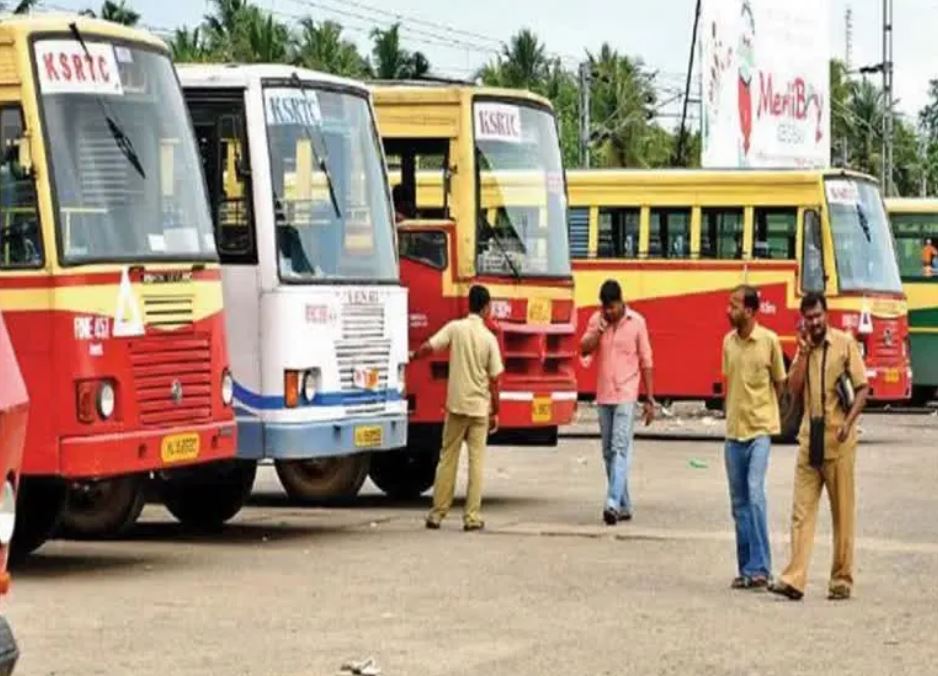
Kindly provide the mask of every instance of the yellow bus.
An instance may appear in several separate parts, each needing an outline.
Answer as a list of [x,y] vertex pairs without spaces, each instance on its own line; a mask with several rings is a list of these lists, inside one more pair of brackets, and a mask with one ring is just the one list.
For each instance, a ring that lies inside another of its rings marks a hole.
[[[864,352],[874,400],[894,401],[909,398],[911,381],[907,344],[907,310],[880,190],[873,178],[843,171],[661,170],[569,171],[569,236],[575,279],[577,309],[581,326],[597,308],[599,286],[610,277],[620,281],[631,305],[648,319],[656,361],[656,391],[664,398],[704,399],[716,406],[722,398],[721,343],[729,328],[724,315],[730,290],[743,282],[758,287],[762,298],[760,321],[781,336],[788,360],[795,350],[800,297],[807,291],[824,291],[829,299],[832,323],[855,334]],[[589,396],[595,392],[595,373],[582,365],[579,374],[579,394]],[[788,437],[798,428],[798,411],[786,410],[786,430]]]
[[[572,277],[566,235],[566,187],[556,122],[549,101],[531,93],[454,83],[382,83],[374,87],[374,101],[396,200],[402,279],[410,291],[410,346],[416,347],[446,322],[466,313],[468,289],[475,283],[485,284],[493,295],[493,331],[499,341],[507,368],[501,386],[501,438],[555,445],[558,426],[572,421],[577,395],[574,366],[576,351]],[[445,356],[408,366],[408,399],[410,414],[407,450],[391,466],[392,453],[372,462],[372,479],[390,493],[415,493],[431,484],[442,428],[447,364]]]
[[904,290],[909,302],[909,327],[913,376],[912,400],[916,405],[923,405],[933,398],[938,390],[938,256],[934,250],[938,245],[938,199],[888,198],[886,205],[897,246],[898,262]]

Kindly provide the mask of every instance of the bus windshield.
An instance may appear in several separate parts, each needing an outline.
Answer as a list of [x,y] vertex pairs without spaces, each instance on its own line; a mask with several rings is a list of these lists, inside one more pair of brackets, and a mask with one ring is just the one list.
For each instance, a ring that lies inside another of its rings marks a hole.
[[566,188],[560,149],[554,117],[547,109],[493,101],[477,101],[474,105],[475,144],[478,204],[477,238],[477,274],[567,277],[571,274],[566,223]]
[[202,171],[181,92],[169,56],[146,48],[112,44],[89,36],[83,44],[77,40],[43,39],[33,43],[47,146],[51,165],[61,255],[65,263],[178,260],[207,261],[217,260]]
[[868,181],[846,178],[826,179],[826,189],[839,283],[841,291],[861,291],[901,293],[902,289],[892,238],[878,186]]
[[905,279],[927,278],[938,281],[938,212],[923,211],[914,213],[890,213],[890,219],[898,250],[898,257],[901,275]]
[[264,90],[265,110],[270,159],[279,271],[282,280],[297,283],[332,280],[365,280],[392,281],[398,279],[398,273],[388,189],[381,153],[368,100],[364,94],[305,86],[267,86]]

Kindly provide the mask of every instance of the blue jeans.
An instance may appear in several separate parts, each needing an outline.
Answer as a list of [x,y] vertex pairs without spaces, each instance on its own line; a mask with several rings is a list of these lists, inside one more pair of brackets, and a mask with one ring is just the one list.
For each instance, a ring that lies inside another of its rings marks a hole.
[[763,576],[769,577],[771,569],[771,554],[767,520],[767,503],[765,489],[765,476],[769,460],[770,440],[769,436],[760,436],[748,441],[727,440],[725,444],[725,461],[730,493],[732,512],[735,523],[738,569],[739,575],[747,577]]
[[608,482],[606,507],[622,513],[632,513],[628,487],[628,478],[631,463],[635,402],[628,402],[616,405],[599,405],[598,408],[603,454]]

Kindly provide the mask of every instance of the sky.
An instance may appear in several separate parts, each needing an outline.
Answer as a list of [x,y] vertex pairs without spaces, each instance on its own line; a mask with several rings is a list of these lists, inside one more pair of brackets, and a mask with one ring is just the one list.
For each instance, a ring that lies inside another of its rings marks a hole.
[[[463,78],[471,76],[484,62],[491,60],[501,44],[523,26],[531,29],[572,68],[589,51],[597,51],[604,41],[622,53],[641,57],[649,70],[658,72],[657,80],[663,95],[683,88],[691,37],[695,0],[254,0],[256,4],[271,10],[286,20],[307,14],[318,20],[334,19],[347,27],[348,36],[367,53],[369,28],[401,21],[405,48],[425,52],[438,74]],[[932,42],[938,26],[938,0],[895,0],[894,35],[895,95],[899,112],[913,117],[926,103],[929,79],[938,77],[938,66]],[[882,62],[882,0],[830,0],[830,55],[840,58],[846,57],[846,8],[853,9],[852,67]],[[143,21],[155,29],[170,29],[183,24],[195,26],[209,9],[207,0],[128,0],[128,4],[143,14]],[[96,0],[49,0],[44,6],[78,10],[100,2]]]

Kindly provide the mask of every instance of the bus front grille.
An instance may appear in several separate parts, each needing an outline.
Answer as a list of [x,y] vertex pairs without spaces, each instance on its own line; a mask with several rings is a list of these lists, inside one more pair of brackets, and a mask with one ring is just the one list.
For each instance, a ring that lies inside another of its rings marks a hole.
[[141,425],[149,427],[197,423],[211,420],[212,409],[211,345],[209,336],[200,334],[195,335],[149,336],[130,342],[130,354],[136,402],[138,407]]
[[193,329],[194,313],[194,296],[190,293],[166,294],[143,294],[143,303],[145,322],[147,326],[161,330],[189,330]]

